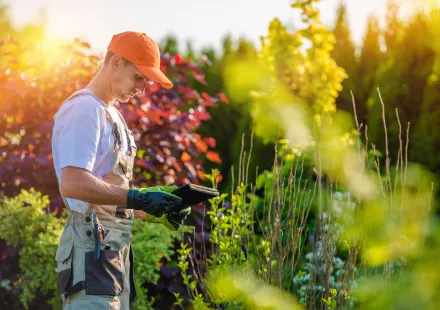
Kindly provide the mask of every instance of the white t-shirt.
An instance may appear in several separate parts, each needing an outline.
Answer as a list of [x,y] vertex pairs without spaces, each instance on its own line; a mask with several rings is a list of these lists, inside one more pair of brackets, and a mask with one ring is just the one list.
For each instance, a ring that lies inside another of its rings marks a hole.
[[[112,127],[106,116],[104,108],[100,102],[91,95],[80,95],[69,100],[60,108],[55,117],[52,138],[52,152],[55,171],[59,182],[61,175],[61,169],[68,166],[72,166],[86,169],[101,180],[110,172],[114,147],[114,137],[112,131]],[[122,141],[122,148],[127,155],[128,152],[127,138],[122,121],[115,107],[109,106],[109,110],[112,117],[117,122]],[[71,210],[81,213],[87,212],[89,204],[83,201],[67,198],[68,203]]]

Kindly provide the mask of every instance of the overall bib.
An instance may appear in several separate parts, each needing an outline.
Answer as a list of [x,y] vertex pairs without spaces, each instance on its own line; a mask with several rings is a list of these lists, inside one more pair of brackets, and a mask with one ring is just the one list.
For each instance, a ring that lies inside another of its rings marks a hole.
[[[133,210],[111,205],[90,205],[87,213],[80,213],[73,211],[69,208],[67,200],[63,197],[64,202],[69,212],[67,221],[61,236],[56,256],[58,279],[64,310],[84,310],[89,309],[98,310],[103,309],[128,310],[136,295],[133,280],[133,257],[131,245],[131,233],[134,216]],[[132,134],[120,113],[118,113],[125,127],[124,129],[127,139],[129,152],[127,156],[122,149],[121,133],[108,110],[108,106],[89,91],[84,89],[73,93],[66,101],[74,97],[82,95],[90,95],[96,98],[105,109],[107,119],[112,125],[114,142],[111,170],[102,180],[107,183],[129,188],[129,183],[132,178],[134,158],[136,154],[136,148]]]

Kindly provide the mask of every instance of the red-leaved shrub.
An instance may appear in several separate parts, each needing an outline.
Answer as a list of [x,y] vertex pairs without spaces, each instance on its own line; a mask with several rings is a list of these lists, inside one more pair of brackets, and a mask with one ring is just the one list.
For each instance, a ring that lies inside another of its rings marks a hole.
[[[51,134],[53,123],[53,117],[63,100],[76,90],[85,87],[99,68],[103,58],[92,53],[88,43],[78,40],[55,48],[43,45],[25,46],[11,39],[6,42],[0,42],[0,190],[6,196],[14,196],[23,188],[27,189],[32,187],[51,197],[51,208],[60,206],[61,202],[51,156]],[[190,181],[196,183],[204,179],[203,158],[220,163],[219,155],[213,151],[215,140],[210,137],[202,137],[196,133],[202,122],[210,119],[210,114],[206,111],[206,106],[216,106],[220,100],[205,93],[200,94],[190,86],[194,81],[205,84],[203,72],[197,64],[184,60],[178,55],[166,55],[162,57],[161,69],[170,77],[174,84],[173,89],[164,89],[157,84],[149,85],[144,94],[134,98],[129,103],[116,105],[124,116],[130,128],[134,131],[139,152],[135,165],[135,174],[133,182],[138,186],[151,186],[159,184],[179,184]],[[228,101],[222,94],[218,94],[223,101]]]

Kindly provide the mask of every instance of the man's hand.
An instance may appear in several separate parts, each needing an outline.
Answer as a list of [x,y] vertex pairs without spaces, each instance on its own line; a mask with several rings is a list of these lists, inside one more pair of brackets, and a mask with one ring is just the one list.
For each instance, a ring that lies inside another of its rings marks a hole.
[[157,187],[141,188],[133,188],[129,189],[128,193],[127,202],[127,209],[141,210],[152,216],[156,217],[160,217],[174,208],[172,207],[177,207],[181,203],[181,198],[171,193],[173,191],[178,188],[176,186],[155,186]]
[[[156,217],[147,213],[146,217],[146,221],[150,222],[163,224],[166,227],[171,230],[176,231],[180,228],[184,221],[191,212],[191,208],[189,207],[182,209],[181,205],[177,205],[167,212],[160,217]],[[164,191],[170,193],[177,189],[177,186],[158,186],[155,188],[159,188]]]
[[171,230],[176,231],[182,226],[183,222],[191,212],[191,208],[189,207],[180,210],[179,206],[178,206],[173,208],[169,213],[164,214],[160,217],[156,217],[149,214],[146,215],[146,221],[154,223],[160,223],[164,225],[166,227]]

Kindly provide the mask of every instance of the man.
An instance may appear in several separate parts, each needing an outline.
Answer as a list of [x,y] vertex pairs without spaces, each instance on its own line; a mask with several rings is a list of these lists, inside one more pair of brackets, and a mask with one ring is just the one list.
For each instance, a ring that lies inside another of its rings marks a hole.
[[68,97],[55,115],[52,142],[53,160],[61,194],[68,211],[68,218],[62,234],[56,254],[58,281],[64,304],[63,309],[73,310],[95,309],[128,309],[135,296],[133,281],[133,261],[131,245],[131,228],[135,217],[162,224],[170,229],[177,230],[190,212],[190,208],[181,208],[181,199],[172,193],[176,186],[161,186],[146,188],[130,188],[129,182],[132,178],[133,164],[137,149],[133,137],[122,116],[114,106],[116,100],[123,103],[144,90],[146,83],[153,82],[159,83],[167,89],[173,86],[169,79],[160,71],[160,53],[157,44],[143,33],[129,31],[114,35],[109,45],[103,66],[88,85]]

